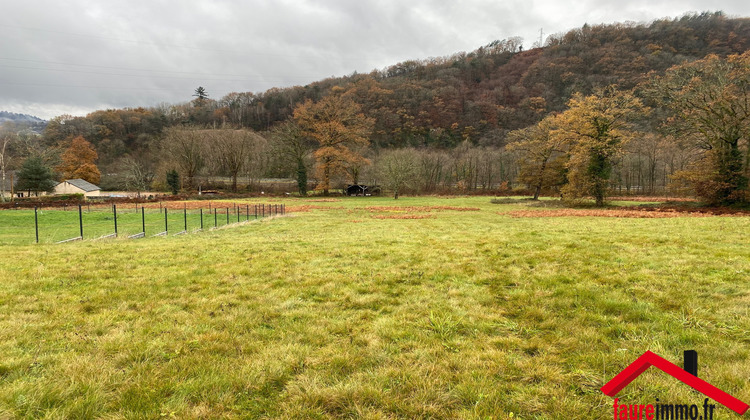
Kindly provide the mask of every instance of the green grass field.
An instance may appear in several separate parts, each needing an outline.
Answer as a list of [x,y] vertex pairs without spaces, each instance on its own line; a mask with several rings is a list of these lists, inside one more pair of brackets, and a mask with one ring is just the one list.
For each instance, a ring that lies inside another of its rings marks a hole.
[[[490,198],[402,198],[397,201],[385,198],[355,198],[336,201],[283,200],[289,208],[309,206],[291,215],[177,237],[86,241],[63,244],[18,244],[29,238],[7,226],[21,223],[19,214],[0,213],[1,234],[17,243],[0,247],[0,418],[101,418],[110,419],[288,418],[612,419],[612,399],[598,391],[602,385],[648,349],[680,365],[683,349],[699,351],[699,376],[744,401],[750,401],[750,217],[685,217],[653,219],[587,217],[515,218],[503,213],[526,208],[526,204],[490,204]],[[623,403],[681,402],[702,405],[703,397],[653,367],[618,395]],[[735,416],[721,406],[716,419]],[[405,210],[369,206],[409,206]],[[428,209],[419,206],[451,206]]]
[[[257,219],[252,206],[246,208],[244,202],[239,211],[239,219],[233,202],[218,202],[218,207],[209,208],[207,202],[191,202],[204,207],[202,216],[199,209],[171,209],[166,212],[166,221],[163,210],[156,208],[147,208],[143,213],[139,206],[120,207],[117,214],[119,236],[126,237],[142,232],[145,224],[146,236],[151,236],[164,232],[175,233],[183,231],[192,232],[200,230],[202,225],[206,229]],[[74,238],[80,237],[81,221],[83,225],[83,239],[97,239],[115,233],[114,218],[112,207],[102,206],[91,208],[84,206],[79,220],[78,207],[71,207],[66,210],[56,209],[43,209],[36,214],[39,233],[39,243],[55,243]],[[36,242],[35,212],[30,209],[0,211],[0,245],[24,245]]]

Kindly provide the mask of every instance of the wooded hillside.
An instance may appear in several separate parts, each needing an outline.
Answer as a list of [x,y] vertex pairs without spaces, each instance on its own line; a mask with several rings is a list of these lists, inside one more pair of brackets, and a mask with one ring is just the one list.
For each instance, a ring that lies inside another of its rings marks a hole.
[[[373,121],[369,145],[361,154],[374,157],[381,149],[414,147],[424,152],[451,153],[460,145],[464,149],[476,148],[479,155],[497,155],[502,170],[489,178],[489,187],[517,181],[519,157],[505,152],[509,132],[538,124],[547,115],[564,111],[575,94],[589,95],[609,85],[626,92],[651,76],[664,74],[666,70],[681,63],[697,60],[712,54],[721,57],[743,53],[750,48],[750,18],[729,18],[720,13],[706,13],[646,23],[630,23],[586,26],[561,34],[549,36],[543,47],[524,50],[519,39],[494,41],[474,51],[457,53],[450,56],[406,61],[381,70],[323,80],[304,86],[271,89],[263,93],[238,92],[216,99],[210,97],[210,86],[203,88],[200,96],[190,102],[149,108],[96,111],[85,117],[58,116],[50,122],[43,136],[43,148],[64,148],[75,136],[84,136],[98,151],[103,184],[122,184],[123,167],[137,163],[161,171],[169,159],[164,142],[166,129],[173,127],[250,129],[267,134],[284,122],[291,121],[295,109],[306,101],[318,102],[335,92],[353,99],[363,115]],[[651,190],[668,183],[668,176],[686,165],[687,157],[670,157],[671,163],[663,159],[645,180],[647,155],[638,155],[629,171],[638,165],[636,179],[616,164],[619,187],[651,183]],[[291,176],[300,169],[269,152],[278,149],[270,146],[261,172],[269,176]],[[643,126],[655,131],[661,114],[657,111]],[[207,171],[217,175],[227,172],[219,165]],[[475,189],[483,175],[476,173],[471,175]],[[454,178],[443,182],[452,185],[460,180]],[[640,147],[632,153],[644,154]]]

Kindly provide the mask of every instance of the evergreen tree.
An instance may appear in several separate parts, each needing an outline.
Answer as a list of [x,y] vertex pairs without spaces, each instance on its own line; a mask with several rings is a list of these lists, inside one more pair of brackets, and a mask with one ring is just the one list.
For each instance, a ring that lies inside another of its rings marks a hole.
[[171,190],[173,195],[177,195],[179,190],[180,178],[178,173],[175,169],[171,169],[173,170],[167,172],[166,179],[167,183]]
[[18,175],[17,190],[33,192],[38,196],[39,192],[52,192],[57,184],[54,179],[54,175],[50,168],[45,165],[39,156],[31,156],[24,161]]

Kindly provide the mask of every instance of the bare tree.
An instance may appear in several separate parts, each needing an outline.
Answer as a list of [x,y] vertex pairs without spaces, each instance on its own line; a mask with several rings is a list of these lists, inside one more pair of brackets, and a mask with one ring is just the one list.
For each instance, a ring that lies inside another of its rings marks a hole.
[[412,185],[416,178],[418,154],[414,149],[398,149],[394,150],[389,150],[382,153],[378,160],[378,166],[380,175],[385,187],[394,192],[394,199],[398,199],[400,193],[403,189]]
[[12,142],[16,140],[17,136],[13,132],[4,130],[0,134],[0,171],[1,175],[0,184],[0,201],[6,201],[5,195],[6,173],[11,161],[10,154],[10,146]]
[[135,190],[140,198],[140,193],[149,189],[155,178],[155,172],[152,162],[148,159],[142,157],[130,156],[126,156],[122,161],[122,163],[125,175],[125,185],[128,190]]
[[255,133],[245,130],[212,130],[210,136],[212,145],[215,149],[215,154],[221,170],[232,178],[232,192],[238,192],[237,182],[239,174],[243,172],[251,162],[251,154],[265,143],[265,139]]
[[186,183],[185,187],[193,189],[194,185],[194,180],[196,176],[206,165],[205,139],[206,134],[204,130],[199,130],[191,128],[171,128],[167,130],[165,138],[165,147],[169,158],[174,160],[181,171]]

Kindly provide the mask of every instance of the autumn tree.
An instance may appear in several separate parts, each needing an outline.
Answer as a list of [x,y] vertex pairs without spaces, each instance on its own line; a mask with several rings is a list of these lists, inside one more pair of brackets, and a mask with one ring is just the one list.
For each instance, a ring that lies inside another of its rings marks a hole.
[[570,157],[567,164],[568,174],[568,182],[562,189],[564,197],[570,199],[592,196],[595,200],[597,206],[602,206],[607,193],[613,162],[622,151],[623,145],[635,135],[633,121],[638,117],[642,117],[646,110],[641,101],[631,93],[619,91],[612,87],[608,87],[588,96],[577,94],[568,102],[569,109],[558,116],[556,123],[557,128],[551,134],[570,146]]
[[271,152],[282,167],[287,170],[294,172],[297,183],[298,191],[301,196],[307,196],[307,191],[308,175],[310,163],[310,157],[314,146],[309,138],[303,135],[301,129],[294,121],[290,120],[275,127],[270,131],[271,147]]
[[680,136],[695,139],[694,146],[703,152],[701,158],[688,170],[680,173],[681,177],[690,181],[698,195],[714,204],[728,204],[748,200],[748,140],[750,136],[750,51],[740,55],[732,55],[725,59],[712,54],[703,59],[670,68],[664,76],[655,78],[646,85],[646,91],[658,104],[670,110],[671,115],[664,125],[667,131]]
[[69,147],[61,154],[61,162],[57,169],[61,174],[64,179],[82,179],[94,184],[99,184],[101,179],[101,174],[95,163],[98,158],[98,155],[92,144],[87,141],[81,136],[73,138]]
[[362,114],[359,106],[347,95],[342,93],[340,89],[334,89],[331,93],[320,101],[316,103],[309,100],[297,107],[294,112],[294,119],[301,129],[302,134],[314,140],[320,147],[313,153],[318,165],[318,173],[320,181],[318,188],[325,194],[329,193],[332,177],[344,171],[347,165],[355,163],[363,159],[361,155],[354,152],[353,148],[370,144],[368,138],[372,131],[373,121]]
[[556,128],[556,115],[550,115],[536,125],[514,131],[509,133],[507,150],[519,152],[519,162],[520,166],[519,181],[534,189],[533,201],[538,199],[542,189],[563,184],[564,180],[564,166],[567,158],[566,149],[567,149],[565,136],[551,135]]

